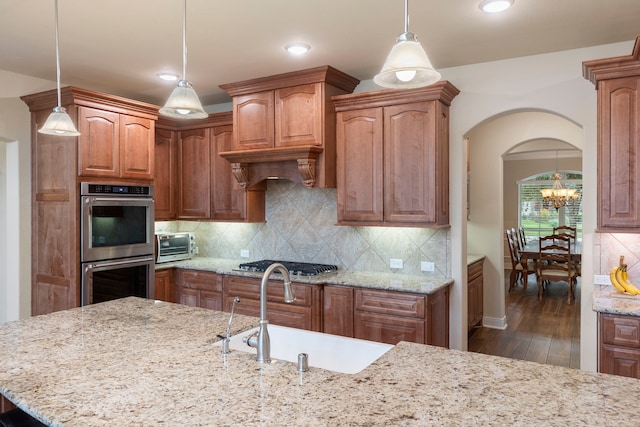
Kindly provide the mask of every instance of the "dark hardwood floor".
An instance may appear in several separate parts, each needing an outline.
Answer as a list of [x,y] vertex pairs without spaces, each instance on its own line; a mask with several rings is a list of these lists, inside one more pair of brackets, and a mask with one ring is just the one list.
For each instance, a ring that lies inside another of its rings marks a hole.
[[551,283],[540,301],[537,297],[537,287],[535,276],[531,275],[526,293],[521,283],[510,292],[506,292],[506,305],[507,327],[504,331],[485,327],[477,328],[471,332],[468,344],[469,351],[579,369],[580,361],[580,278],[576,290],[576,301],[567,304],[567,287],[565,282]]

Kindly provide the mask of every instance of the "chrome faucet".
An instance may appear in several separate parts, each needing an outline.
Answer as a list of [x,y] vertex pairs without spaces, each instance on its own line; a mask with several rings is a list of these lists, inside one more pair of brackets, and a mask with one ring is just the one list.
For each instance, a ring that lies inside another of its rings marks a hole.
[[240,302],[240,298],[236,296],[233,300],[229,320],[226,331],[226,336],[221,338],[223,339],[223,343],[222,354],[229,354],[230,352],[229,343],[230,345],[230,336],[232,323],[234,312],[235,307],[238,302]]
[[270,341],[267,328],[268,321],[267,318],[267,285],[268,279],[271,273],[276,270],[281,271],[284,281],[284,302],[291,303],[295,301],[295,295],[291,283],[289,273],[285,266],[279,263],[272,263],[265,271],[262,278],[260,289],[260,316],[259,329],[257,333],[242,339],[248,346],[257,348],[257,361],[260,363],[268,363],[271,361],[270,354]]

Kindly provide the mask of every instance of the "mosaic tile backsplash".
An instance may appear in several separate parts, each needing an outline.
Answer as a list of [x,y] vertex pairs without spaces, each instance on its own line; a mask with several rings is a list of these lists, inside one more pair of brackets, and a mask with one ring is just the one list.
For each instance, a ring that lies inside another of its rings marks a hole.
[[[195,233],[199,249],[199,256],[218,258],[238,259],[239,262],[270,259],[336,264],[339,268],[349,270],[446,277],[450,277],[450,234],[448,229],[409,228],[401,227],[363,227],[337,226],[337,201],[335,189],[308,189],[298,184],[285,180],[269,180],[266,196],[266,223],[251,224],[218,222],[176,221],[156,223],[156,231],[191,231]],[[423,260],[435,263],[435,272],[422,272],[420,267]],[[388,262],[392,258],[404,260],[403,269],[391,269]],[[240,250],[248,250],[250,255],[248,259],[240,257]]]

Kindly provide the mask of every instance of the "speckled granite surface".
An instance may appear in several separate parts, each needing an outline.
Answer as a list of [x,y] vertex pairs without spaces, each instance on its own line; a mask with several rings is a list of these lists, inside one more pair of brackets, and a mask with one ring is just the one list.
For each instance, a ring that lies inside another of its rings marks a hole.
[[468,254],[467,257],[467,265],[470,265],[476,262],[485,258],[487,257],[485,255],[475,254]]
[[[431,276],[419,276],[395,274],[390,274],[375,272],[340,271],[314,276],[303,276],[291,275],[292,281],[303,283],[340,285],[418,293],[429,294],[449,285],[453,284],[453,279]],[[156,265],[156,270],[173,267],[212,271],[221,274],[262,278],[262,273],[238,271],[239,262],[235,260],[212,258],[197,257],[189,260]]]
[[[295,364],[278,361],[260,368],[251,353],[235,352],[224,357],[213,344],[215,335],[226,328],[228,314],[132,297],[0,325],[0,391],[26,411],[52,426],[236,426],[409,426],[550,426],[637,425],[637,407],[629,401],[640,394],[640,381],[631,379],[410,343],[400,343],[363,371],[354,375],[337,374],[316,368],[300,375]],[[236,316],[234,332],[256,324],[256,318]]]
[[617,293],[612,286],[594,286],[592,305],[593,311],[605,313],[635,316],[640,316],[640,296],[628,296]]

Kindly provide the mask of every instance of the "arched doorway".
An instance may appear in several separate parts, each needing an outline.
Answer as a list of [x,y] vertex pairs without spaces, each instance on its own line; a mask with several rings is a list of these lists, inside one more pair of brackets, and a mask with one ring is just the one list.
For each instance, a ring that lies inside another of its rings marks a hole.
[[504,190],[505,184],[503,156],[519,145],[531,141],[561,141],[582,151],[584,140],[583,128],[567,118],[552,112],[537,110],[516,110],[497,115],[473,127],[465,136],[468,143],[468,189],[467,254],[485,254],[484,271],[484,311],[483,326],[500,329],[507,328],[505,311],[504,258],[505,201]]

